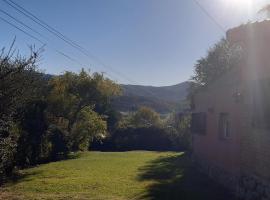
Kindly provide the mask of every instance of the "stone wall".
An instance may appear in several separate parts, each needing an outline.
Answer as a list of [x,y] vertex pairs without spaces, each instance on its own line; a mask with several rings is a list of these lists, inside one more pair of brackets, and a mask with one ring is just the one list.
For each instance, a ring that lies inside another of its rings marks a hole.
[[234,175],[223,169],[213,164],[209,164],[209,163],[203,160],[199,160],[198,158],[193,155],[194,164],[196,165],[201,172],[207,174],[209,177],[230,190],[233,194],[237,194],[239,187],[239,183],[240,177],[239,177],[236,175]]
[[259,130],[251,129],[251,131],[250,131],[242,137],[241,148],[241,171],[246,174],[254,174],[259,177],[261,177],[265,179],[270,179],[270,131],[263,130]]
[[269,182],[264,180],[262,180],[261,176],[260,178],[255,176],[247,175],[243,175],[240,177],[239,184],[239,188],[237,192],[239,199],[244,200],[269,200],[270,198],[270,189]]
[[[241,129],[239,130],[241,139],[240,142],[240,171],[239,188],[237,193],[240,199],[247,200],[270,200],[270,130],[264,129],[254,128],[252,120],[252,112],[255,112],[252,108],[253,103],[252,100],[254,98],[258,98],[258,96],[254,96],[251,91],[247,91],[245,97],[246,100],[243,102],[242,113],[241,111],[242,120]],[[247,83],[248,88],[253,87]]]
[[204,161],[199,161],[197,158],[193,157],[194,160],[196,164],[201,171],[201,172],[205,173],[211,178],[216,181],[220,184],[227,188],[231,191],[231,193],[235,195],[237,199],[242,200],[269,200],[270,198],[270,186],[269,181],[265,180],[264,180],[260,177],[254,175],[248,174],[234,175],[219,167],[212,165]]
[[270,130],[266,128],[261,127],[261,128],[257,127],[254,123],[254,119],[253,112],[264,112],[264,107],[254,110],[254,102],[253,104],[254,99],[258,99],[262,98],[259,93],[254,92],[251,88],[254,88],[255,82],[247,81],[244,85],[246,86],[243,94],[243,101],[241,104],[241,124],[239,127],[239,132],[241,140],[239,140],[240,144],[240,169],[241,173],[246,174],[252,174],[256,176],[270,181]]

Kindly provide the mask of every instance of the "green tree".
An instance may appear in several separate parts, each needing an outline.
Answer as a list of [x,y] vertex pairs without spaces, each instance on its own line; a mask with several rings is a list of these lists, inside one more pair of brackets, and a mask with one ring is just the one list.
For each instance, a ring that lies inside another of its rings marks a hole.
[[46,118],[46,113],[45,111],[47,107],[47,103],[42,100],[31,101],[28,105],[26,105],[20,115],[21,120],[20,121],[20,126],[21,132],[17,144],[16,164],[22,167],[37,164],[43,160],[43,154],[42,150],[44,143],[44,138],[46,137],[47,133],[48,126],[48,122]]
[[0,55],[0,124],[0,183],[2,178],[6,175],[11,173],[15,163],[15,159],[17,144],[21,131],[20,129],[21,113],[26,104],[32,101],[36,98],[40,87],[38,81],[40,78],[39,74],[36,69],[36,62],[38,58],[38,53],[31,48],[31,55],[27,58],[16,56],[14,57],[12,52],[14,52],[12,46],[6,55],[4,49]]
[[190,150],[191,147],[192,137],[190,130],[191,116],[191,115],[187,113],[183,114],[179,113],[172,113],[168,118],[165,123],[166,131],[175,149],[180,150]]
[[[78,74],[70,72],[67,72],[60,76],[55,77],[49,82],[50,92],[48,97],[50,116],[52,123],[56,125],[65,134],[68,139],[70,148],[81,149],[80,144],[78,144],[79,139],[84,137],[84,141],[89,139],[98,132],[95,128],[99,127],[101,132],[103,132],[104,126],[99,125],[103,123],[103,119],[97,117],[98,114],[93,111],[99,104],[99,107],[104,104],[109,104],[111,96],[120,95],[120,89],[118,85],[112,81],[97,73],[91,74],[82,69],[82,71]],[[82,126],[86,129],[80,135],[77,130],[82,130]],[[77,133],[78,138],[74,138],[74,133]],[[96,126],[89,123],[97,123]]]
[[102,117],[102,116],[95,112],[89,107],[86,107],[80,112],[76,121],[71,131],[71,135],[72,147],[73,150],[88,150],[90,146],[94,139],[95,138],[96,140],[100,140],[106,137],[107,127],[107,123]]
[[155,111],[150,108],[146,107],[140,107],[139,110],[132,115],[131,116],[130,120],[129,120],[131,125],[138,128],[141,127],[151,127],[153,126],[158,127],[162,125],[162,123],[159,114],[155,112]]
[[206,86],[210,84],[214,81],[216,80],[225,72],[237,66],[241,59],[241,48],[238,46],[230,44],[227,40],[223,39],[221,41],[217,43],[214,47],[209,50],[207,56],[198,60],[195,66],[195,71],[194,69],[195,74],[192,78],[192,79],[196,84],[198,86]]

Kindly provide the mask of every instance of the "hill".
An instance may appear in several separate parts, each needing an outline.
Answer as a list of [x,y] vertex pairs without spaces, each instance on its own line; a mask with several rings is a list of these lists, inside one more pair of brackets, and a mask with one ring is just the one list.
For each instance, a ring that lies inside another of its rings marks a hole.
[[[157,112],[162,114],[166,114],[175,111],[179,111],[189,108],[188,103],[186,99],[188,93],[188,89],[190,86],[190,82],[186,81],[175,85],[169,86],[156,87],[152,86],[132,85],[121,85],[123,94],[112,101],[113,108],[121,112],[127,112],[136,111],[139,107],[144,106],[149,107],[153,109]],[[43,77],[47,80],[51,79],[55,75],[47,74]]]
[[151,108],[160,113],[168,113],[174,111],[174,110],[179,111],[187,108],[187,104],[186,99],[188,93],[188,89],[190,85],[190,82],[184,82],[179,84],[170,86],[157,87],[151,86],[129,85],[122,85],[123,95],[114,99],[113,104],[114,108],[122,112],[128,112],[136,110],[142,106],[152,107]]

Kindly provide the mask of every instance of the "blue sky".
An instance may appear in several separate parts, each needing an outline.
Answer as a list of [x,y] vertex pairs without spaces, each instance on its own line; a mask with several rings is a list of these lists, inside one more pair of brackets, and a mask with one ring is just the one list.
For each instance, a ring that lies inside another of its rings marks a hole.
[[[47,44],[39,65],[46,73],[59,74],[67,70],[78,72],[82,66],[89,68],[93,71],[104,72],[110,77],[120,83],[151,85],[159,86],[176,84],[188,80],[193,72],[193,66],[200,57],[205,56],[208,49],[216,42],[226,35],[192,0],[45,0],[13,0],[82,46],[105,63],[107,67],[94,60],[87,57],[54,36],[16,11],[0,0],[0,8],[26,23],[46,36],[49,40],[41,38]],[[256,12],[265,4],[270,2],[266,0],[197,0],[224,29],[228,29],[251,20],[257,19]],[[1,46],[8,46],[16,35],[16,47],[23,54],[28,55],[28,45],[34,44],[39,48],[41,44],[0,20],[1,31],[0,38]],[[55,50],[59,50],[70,56],[79,60],[81,64],[73,62],[58,54]],[[14,23],[15,22],[0,12],[0,16]]]

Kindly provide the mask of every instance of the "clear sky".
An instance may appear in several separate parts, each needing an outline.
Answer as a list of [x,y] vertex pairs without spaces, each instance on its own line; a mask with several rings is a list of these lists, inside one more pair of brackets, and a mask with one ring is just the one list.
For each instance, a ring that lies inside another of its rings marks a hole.
[[[107,68],[98,62],[85,56],[25,17],[0,0],[0,8],[42,33],[47,39],[43,38],[28,30],[27,31],[43,40],[47,44],[39,66],[47,73],[59,74],[67,70],[78,72],[82,66],[93,71],[104,72],[113,79],[121,83],[162,86],[176,84],[188,80],[193,72],[193,67],[197,59],[206,55],[207,50],[216,42],[226,35],[196,4],[193,0],[13,0],[82,46],[106,64]],[[256,12],[270,0],[197,0],[217,22],[221,26],[226,30],[245,22],[257,19]],[[0,38],[1,46],[8,46],[16,35],[16,48],[26,55],[28,51],[28,45],[34,44],[39,48],[41,44],[28,36],[0,20],[1,33]],[[59,50],[70,56],[79,60],[81,64],[73,62],[58,54],[55,50]],[[15,24],[15,22],[0,12],[0,16]]]

